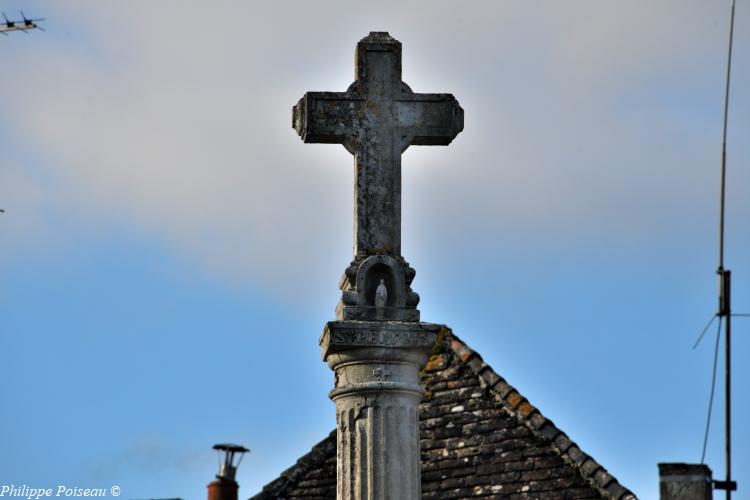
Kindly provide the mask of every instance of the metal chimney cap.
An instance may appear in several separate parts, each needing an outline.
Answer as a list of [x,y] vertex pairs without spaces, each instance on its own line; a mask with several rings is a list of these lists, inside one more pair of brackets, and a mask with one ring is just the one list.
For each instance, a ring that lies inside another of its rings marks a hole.
[[240,445],[228,443],[224,443],[222,444],[215,444],[213,447],[214,450],[233,452],[239,452],[243,453],[251,451],[250,450]]

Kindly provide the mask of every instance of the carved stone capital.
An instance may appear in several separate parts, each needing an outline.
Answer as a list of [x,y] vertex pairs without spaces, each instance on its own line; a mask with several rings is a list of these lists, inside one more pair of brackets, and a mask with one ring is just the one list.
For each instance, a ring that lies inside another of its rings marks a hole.
[[414,350],[420,351],[427,349],[428,353],[434,344],[437,334],[442,326],[436,324],[419,322],[385,321],[380,322],[345,320],[343,321],[331,321],[327,323],[319,340],[323,359],[331,364],[329,356],[334,355],[345,358],[356,357],[360,354],[356,352],[348,352],[366,349],[371,352],[377,352],[379,360],[399,360]]

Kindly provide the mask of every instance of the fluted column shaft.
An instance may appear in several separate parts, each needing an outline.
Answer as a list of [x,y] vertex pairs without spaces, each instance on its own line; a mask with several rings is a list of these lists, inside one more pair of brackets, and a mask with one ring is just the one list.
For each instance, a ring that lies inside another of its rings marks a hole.
[[418,408],[423,392],[419,382],[419,371],[423,366],[434,343],[439,326],[424,323],[345,321],[329,322],[320,340],[323,356],[335,374],[335,387],[329,395],[336,405],[337,425],[337,500],[419,500],[421,496],[421,483]]

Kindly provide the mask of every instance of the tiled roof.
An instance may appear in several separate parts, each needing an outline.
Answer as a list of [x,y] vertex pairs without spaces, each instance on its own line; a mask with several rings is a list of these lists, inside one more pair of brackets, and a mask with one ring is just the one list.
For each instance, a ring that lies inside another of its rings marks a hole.
[[[420,428],[423,499],[450,499],[480,497],[516,499],[595,499],[631,500],[637,497],[624,487],[595,460],[584,452],[513,387],[484,363],[480,355],[471,349],[447,328],[440,334],[433,353],[422,372],[422,384],[427,393],[420,407]],[[334,431],[250,500],[289,499],[335,499],[336,471],[336,437]]]

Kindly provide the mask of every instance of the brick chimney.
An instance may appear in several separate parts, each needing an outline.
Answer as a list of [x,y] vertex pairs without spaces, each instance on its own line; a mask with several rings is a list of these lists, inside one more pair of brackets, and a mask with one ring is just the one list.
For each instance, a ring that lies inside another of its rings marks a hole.
[[667,463],[658,463],[660,486],[660,500],[712,500],[712,471],[706,464]]
[[242,446],[231,444],[216,444],[213,448],[223,455],[223,462],[220,456],[220,469],[215,480],[207,485],[208,491],[208,500],[238,500],[238,490],[239,486],[235,479],[236,472],[243,455],[250,450]]
[[208,500],[238,500],[238,485],[237,481],[218,478],[217,479],[208,484]]

